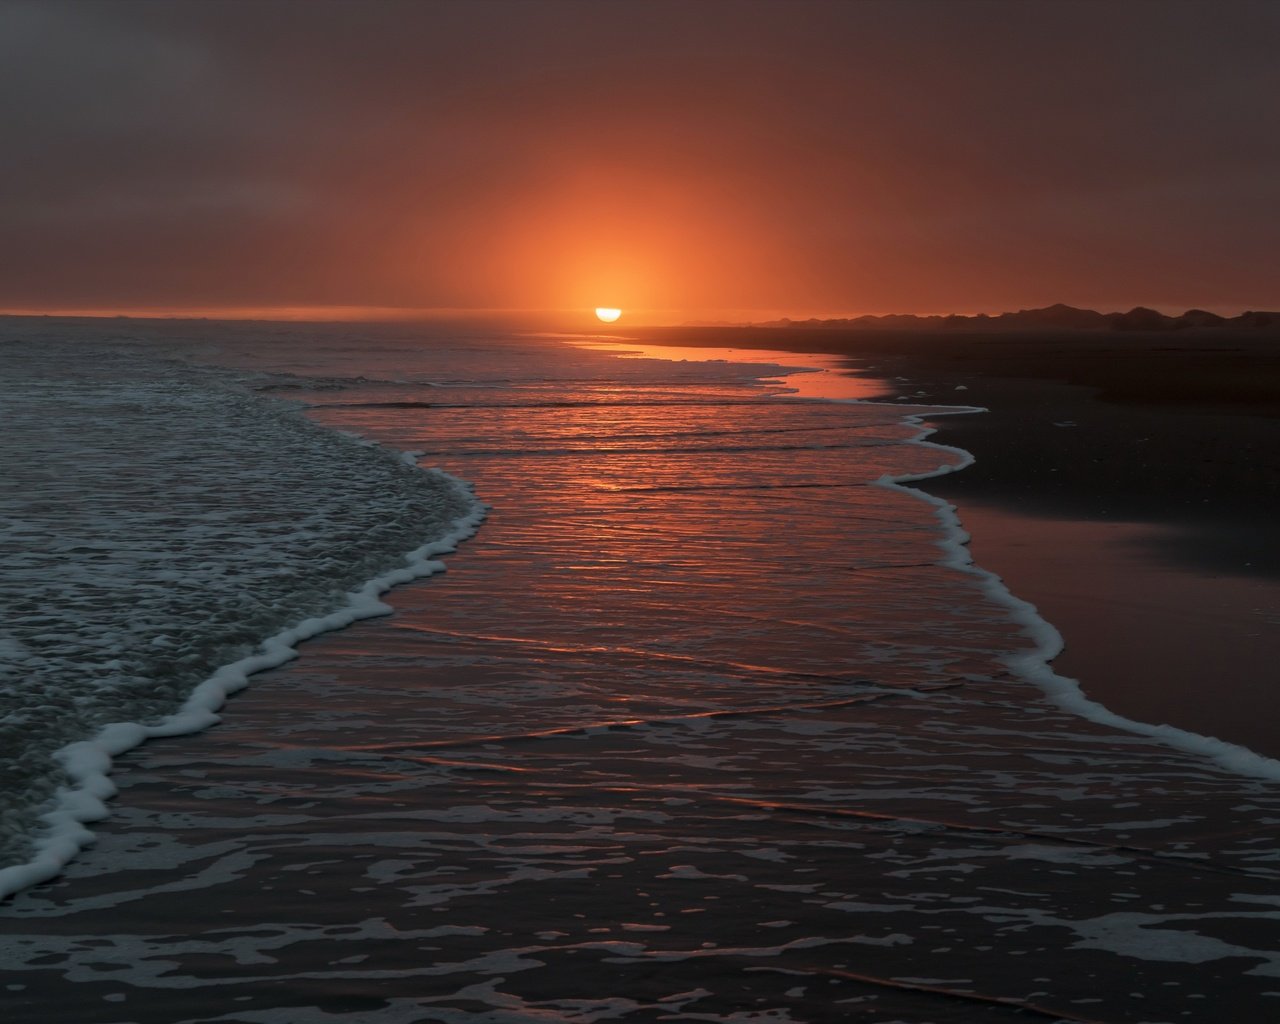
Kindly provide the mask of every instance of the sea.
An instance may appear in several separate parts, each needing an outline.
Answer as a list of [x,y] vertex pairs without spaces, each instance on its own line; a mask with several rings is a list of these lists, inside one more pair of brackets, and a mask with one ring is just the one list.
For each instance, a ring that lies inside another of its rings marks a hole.
[[970,558],[956,510],[928,493],[929,479],[965,468],[969,454],[928,440],[939,419],[980,410],[923,405],[822,355],[652,348],[612,333],[556,333],[476,322],[354,324],[0,318],[0,897],[0,1018],[9,1024],[411,1024],[437,1022],[1159,1022],[1280,1020],[1280,764],[1242,747],[1112,713],[1051,667],[1062,643],[1050,622]]

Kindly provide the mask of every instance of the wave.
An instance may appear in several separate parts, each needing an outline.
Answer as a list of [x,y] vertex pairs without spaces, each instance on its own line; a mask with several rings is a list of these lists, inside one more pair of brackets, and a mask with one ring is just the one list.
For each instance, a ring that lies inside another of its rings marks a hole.
[[444,571],[445,565],[434,556],[455,552],[458,543],[474,535],[487,512],[464,482],[437,470],[429,470],[468,498],[473,508],[452,522],[450,529],[443,535],[403,555],[403,565],[379,575],[347,594],[345,604],[326,615],[306,618],[262,641],[259,652],[222,666],[197,686],[178,711],[152,724],[117,722],[104,726],[92,738],[69,743],[52,754],[64,767],[68,784],[58,789],[51,808],[39,816],[44,825],[30,860],[0,869],[0,899],[56,876],[79,851],[94,840],[86,824],[104,819],[109,813],[105,802],[117,793],[109,777],[113,759],[151,739],[197,733],[220,722],[218,712],[230,695],[248,686],[251,675],[282,665],[298,656],[297,644],[322,633],[341,629],[361,619],[390,614],[394,610],[378,597],[395,586]]
[[53,876],[92,837],[84,824],[104,817],[112,758],[150,738],[196,732],[218,721],[217,710],[251,675],[291,660],[301,640],[391,610],[377,598],[390,587],[443,570],[438,558],[476,531],[485,511],[466,483],[440,471],[419,469],[414,458],[314,424],[292,405],[248,393],[234,375],[201,370],[127,351],[42,339],[38,346],[10,346],[0,395],[9,414],[0,447],[8,486],[0,497],[0,550],[6,558],[0,593],[8,610],[0,630],[0,744],[4,752],[0,841],[0,897]]

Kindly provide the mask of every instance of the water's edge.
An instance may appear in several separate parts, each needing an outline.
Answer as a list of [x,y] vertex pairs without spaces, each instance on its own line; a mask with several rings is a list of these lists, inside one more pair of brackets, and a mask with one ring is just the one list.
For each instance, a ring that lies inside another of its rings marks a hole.
[[35,839],[35,854],[32,860],[0,869],[0,900],[54,877],[95,838],[87,825],[110,815],[106,803],[117,791],[109,777],[114,759],[151,739],[196,734],[221,721],[218,713],[230,695],[248,686],[252,675],[283,665],[298,656],[297,644],[320,634],[341,629],[359,620],[390,614],[394,610],[378,598],[394,587],[444,571],[446,565],[435,556],[456,552],[458,544],[476,534],[487,513],[487,507],[476,497],[470,484],[439,469],[417,467],[416,452],[403,452],[401,461],[445,482],[471,510],[452,521],[447,532],[404,554],[402,565],[386,571],[347,593],[344,605],[325,615],[309,617],[263,640],[257,653],[218,668],[192,691],[179,710],[152,725],[130,722],[110,723],[89,739],[72,742],[54,753],[74,784],[58,789],[53,808],[39,816],[47,829]]
[[[297,645],[310,637],[393,611],[378,598],[392,587],[441,572],[446,567],[435,556],[455,551],[458,544],[476,533],[487,511],[467,483],[437,469],[421,469],[447,482],[471,510],[453,521],[445,534],[403,555],[404,564],[379,575],[347,593],[345,604],[328,614],[303,620],[262,641],[257,653],[218,668],[189,695],[180,709],[154,725],[118,721],[106,726],[91,738],[70,743],[55,754],[73,783],[57,792],[55,807],[40,816],[46,831],[36,839],[36,855],[28,862],[0,869],[0,899],[53,877],[95,838],[87,825],[108,816],[106,802],[117,792],[109,777],[114,758],[153,738],[195,734],[219,722],[218,712],[231,694],[246,687],[251,675],[282,665],[298,656]],[[1085,695],[1079,681],[1055,673],[1051,663],[1064,647],[1061,635],[1030,603],[1014,595],[999,576],[975,564],[967,545],[969,539],[954,505],[914,485],[973,466],[976,458],[966,450],[927,440],[937,430],[925,421],[942,416],[984,413],[983,408],[968,406],[938,407],[922,412],[904,412],[902,422],[919,431],[909,442],[950,456],[931,472],[882,476],[875,485],[907,494],[932,506],[943,536],[936,542],[944,554],[938,563],[976,578],[983,592],[1004,608],[1034,644],[1031,650],[1005,656],[1004,662],[1016,677],[1032,683],[1062,709],[1093,722],[1150,738],[1211,761],[1241,775],[1280,781],[1280,762],[1243,747],[1168,725],[1159,725],[1126,718]],[[890,405],[875,401],[834,399],[855,404]],[[416,466],[414,452],[400,455],[407,464]]]
[[967,545],[970,538],[959,517],[957,506],[918,487],[906,486],[963,470],[977,461],[967,450],[927,440],[937,430],[924,421],[939,416],[986,412],[979,407],[960,407],[907,416],[905,421],[921,430],[912,442],[960,457],[959,464],[942,464],[934,472],[882,477],[877,485],[910,494],[933,505],[945,536],[938,544],[946,553],[941,563],[979,579],[983,591],[994,601],[1008,609],[1013,620],[1020,625],[1036,646],[1030,651],[1008,656],[1003,660],[1014,674],[1035,684],[1059,707],[1090,721],[1138,735],[1151,737],[1182,751],[1205,757],[1222,767],[1244,776],[1280,781],[1280,760],[1261,755],[1247,747],[1166,724],[1154,724],[1122,716],[1086,695],[1079,681],[1055,672],[1051,662],[1063,651],[1064,641],[1057,629],[1040,615],[1035,605],[1012,594],[1000,576],[976,564]]

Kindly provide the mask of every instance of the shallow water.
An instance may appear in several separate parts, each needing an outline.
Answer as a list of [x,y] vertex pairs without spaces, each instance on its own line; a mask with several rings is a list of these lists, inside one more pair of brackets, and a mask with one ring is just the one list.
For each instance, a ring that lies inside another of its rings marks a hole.
[[445,479],[416,471],[388,452],[316,426],[285,405],[247,392],[241,375],[192,368],[124,338],[106,341],[26,325],[0,340],[0,406],[5,414],[0,456],[5,485],[0,494],[0,597],[6,611],[0,629],[0,778],[0,869],[30,857],[29,837],[38,830],[37,814],[59,786],[69,783],[58,751],[114,722],[158,723],[181,708],[191,692],[220,666],[246,656],[264,639],[307,617],[332,611],[351,588],[399,563],[406,552],[443,533],[468,510],[468,501]]
[[362,434],[471,481],[492,510],[480,534],[450,559],[447,575],[394,593],[397,615],[309,642],[299,663],[261,676],[208,734],[151,744],[127,757],[115,776],[123,791],[97,843],[56,882],[19,894],[0,919],[10,1019],[100,1021],[907,1021],[1267,1019],[1279,1001],[1280,786],[1061,711],[1009,665],[1036,644],[974,575],[940,564],[943,529],[932,505],[876,479],[930,470],[959,456],[917,444],[902,408],[779,399],[743,366],[614,359],[546,341],[470,338],[453,347],[383,331],[309,339],[300,328],[263,340],[246,327],[183,349],[273,375],[255,382],[309,402],[316,422]]

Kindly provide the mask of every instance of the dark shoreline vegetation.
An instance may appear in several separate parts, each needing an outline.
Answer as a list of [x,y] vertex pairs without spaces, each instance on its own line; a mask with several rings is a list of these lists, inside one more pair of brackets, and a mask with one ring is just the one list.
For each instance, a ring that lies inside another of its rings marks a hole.
[[1280,312],[1248,310],[1234,317],[1226,317],[1201,309],[1190,309],[1176,317],[1139,305],[1126,312],[1105,313],[1058,303],[1048,307],[1007,312],[993,316],[986,314],[915,315],[911,314],[869,315],[852,318],[794,320],[787,318],[758,324],[765,327],[835,329],[882,329],[915,331],[938,330],[979,332],[1028,331],[1085,331],[1280,330]]
[[1149,522],[1175,528],[1160,543],[1159,555],[1189,569],[1280,578],[1280,545],[1275,544],[1275,524],[1280,521],[1280,317],[1272,325],[1153,330],[885,330],[770,326],[649,328],[626,333],[652,343],[820,352],[848,357],[853,372],[889,381],[901,402],[978,405],[989,410],[985,415],[939,417],[934,440],[971,450],[978,462],[962,473],[929,481],[929,491],[953,501],[967,499],[1003,505],[1023,514],[1068,518]]

